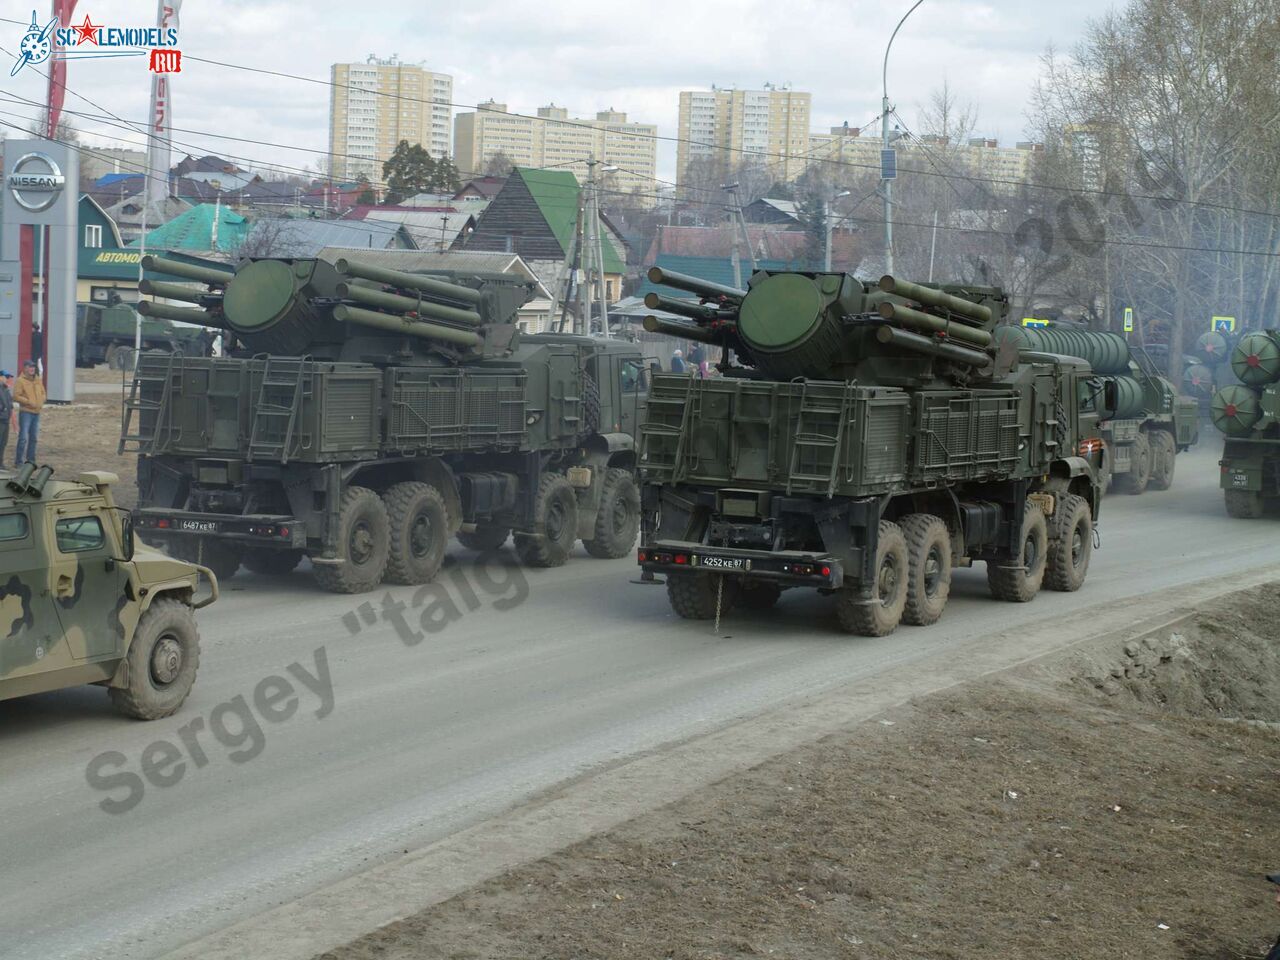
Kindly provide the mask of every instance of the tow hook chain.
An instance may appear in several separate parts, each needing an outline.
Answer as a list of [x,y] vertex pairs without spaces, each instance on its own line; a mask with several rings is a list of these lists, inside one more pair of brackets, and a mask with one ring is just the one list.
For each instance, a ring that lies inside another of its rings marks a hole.
[[1098,525],[1094,522],[1092,529],[1093,545],[1094,549],[1100,549],[1101,544],[1100,533]]
[[717,589],[715,615],[714,631],[718,636],[720,629],[721,608],[723,588],[723,574],[716,576],[717,584]]

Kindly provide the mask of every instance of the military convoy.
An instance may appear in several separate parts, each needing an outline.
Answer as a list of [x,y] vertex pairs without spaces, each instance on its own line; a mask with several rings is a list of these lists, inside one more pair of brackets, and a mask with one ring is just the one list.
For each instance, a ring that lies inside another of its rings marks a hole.
[[[131,513],[114,505],[111,488],[118,478],[106,472],[87,472],[68,482],[51,480],[52,469],[27,463],[21,470],[0,472],[0,683],[0,700],[85,684],[105,685],[115,706],[125,714],[142,719],[157,719],[174,713],[190,693],[198,669],[200,650],[194,611],[218,599],[218,583],[210,571],[135,544]],[[208,580],[208,594],[197,599],[201,575]]]
[[1172,487],[1177,454],[1186,450],[1198,440],[1199,406],[1196,399],[1180,396],[1172,383],[1162,376],[1145,351],[1130,346],[1122,335],[1066,326],[1035,328],[1008,326],[999,329],[998,337],[1011,339],[1022,348],[1079,357],[1088,361],[1094,372],[1114,382],[1117,394],[1117,407],[1101,425],[1104,453],[1099,485],[1105,492],[1110,487],[1118,492],[1137,495],[1149,489],[1163,491]]
[[641,432],[642,540],[637,559],[647,575],[665,574],[670,605],[683,618],[710,619],[736,605],[756,610],[774,604],[783,589],[802,587],[833,595],[842,628],[863,635],[887,635],[902,621],[922,625],[937,621],[946,606],[953,567],[985,561],[990,592],[998,599],[1027,602],[1041,589],[1078,590],[1087,574],[1102,491],[1096,479],[1102,464],[1101,424],[1117,412],[1117,380],[1097,375],[1084,360],[1029,349],[994,335],[1008,308],[1000,288],[909,283],[887,275],[874,285],[841,273],[756,271],[745,291],[654,268],[648,272],[651,282],[694,294],[698,301],[650,293],[646,305],[691,319],[691,323],[647,317],[645,328],[722,348],[719,378],[655,375]]
[[[137,342],[137,314],[131,305],[124,303],[105,305],[93,303],[77,303],[77,332],[76,366],[90,368],[103,363],[118,369],[124,368],[119,359],[123,351],[132,350]],[[143,350],[180,351],[189,355],[208,355],[212,339],[205,330],[196,327],[176,325],[165,319],[147,318],[141,322],[141,346]]]
[[1232,349],[1230,363],[1237,382],[1225,385],[1213,395],[1210,408],[1214,424],[1225,436],[1220,477],[1227,513],[1234,518],[1259,518],[1266,508],[1280,503],[1280,330],[1263,330],[1244,334]]
[[146,269],[203,284],[205,288],[148,280],[143,291],[190,307],[145,300],[138,308],[144,315],[223,329],[239,355],[216,359],[144,353],[125,404],[121,449],[138,451],[139,532],[227,578],[242,564],[261,575],[288,572],[307,555],[320,585],[333,592],[365,592],[382,581],[419,585],[436,577],[450,536],[477,550],[497,548],[514,532],[516,550],[525,564],[551,567],[565,562],[578,539],[594,557],[617,557],[630,553],[640,524],[634,436],[648,378],[638,346],[619,340],[560,334],[524,335],[516,325],[518,311],[533,295],[535,285],[500,275],[407,273],[351,259],[249,259],[232,272],[215,263],[195,264],[148,256]]

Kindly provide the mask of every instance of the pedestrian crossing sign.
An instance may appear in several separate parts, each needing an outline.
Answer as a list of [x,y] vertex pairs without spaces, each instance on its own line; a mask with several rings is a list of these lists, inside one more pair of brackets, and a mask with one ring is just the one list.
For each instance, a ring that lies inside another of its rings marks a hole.
[[1236,329],[1236,318],[1225,316],[1213,316],[1212,321],[1211,330],[1220,333],[1234,333]]
[[1123,332],[1130,333],[1134,331],[1134,320],[1133,307],[1125,307],[1123,317]]

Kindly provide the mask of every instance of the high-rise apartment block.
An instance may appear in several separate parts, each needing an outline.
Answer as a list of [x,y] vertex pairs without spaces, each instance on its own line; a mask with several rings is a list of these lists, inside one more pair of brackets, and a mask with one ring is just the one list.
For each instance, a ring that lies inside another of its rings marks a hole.
[[510,113],[506,104],[490,101],[480,104],[475,112],[459,113],[454,120],[455,163],[464,174],[481,175],[493,158],[500,154],[519,167],[551,167],[573,171],[581,183],[587,179],[589,158],[618,169],[599,175],[609,191],[642,194],[641,205],[650,206],[655,192],[657,126],[628,121],[626,113],[611,109],[598,112],[594,118],[570,118],[566,109],[553,104],[538,109],[535,116]]
[[688,181],[690,163],[702,162],[710,178],[726,178],[744,161],[756,160],[765,164],[777,179],[791,182],[807,167],[811,97],[809,93],[771,85],[762,90],[712,89],[708,91],[684,91],[680,92],[677,153],[677,180],[682,184]]
[[447,157],[451,152],[453,77],[428,70],[422,65],[401,63],[398,58],[382,59],[370,56],[366,62],[334,64],[331,68],[330,148],[332,177],[339,180],[354,180],[363,175],[376,184],[382,180],[382,166],[401,140],[423,145],[434,158]]

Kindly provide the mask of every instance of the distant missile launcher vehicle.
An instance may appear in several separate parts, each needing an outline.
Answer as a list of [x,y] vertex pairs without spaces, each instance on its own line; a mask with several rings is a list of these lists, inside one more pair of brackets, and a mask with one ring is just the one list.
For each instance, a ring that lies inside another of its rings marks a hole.
[[1220,465],[1220,477],[1227,513],[1236,518],[1259,518],[1265,509],[1280,504],[1280,330],[1262,330],[1244,334],[1233,347],[1229,363],[1238,382],[1227,384],[1214,394],[1210,406],[1213,423],[1224,435],[1224,450]]

